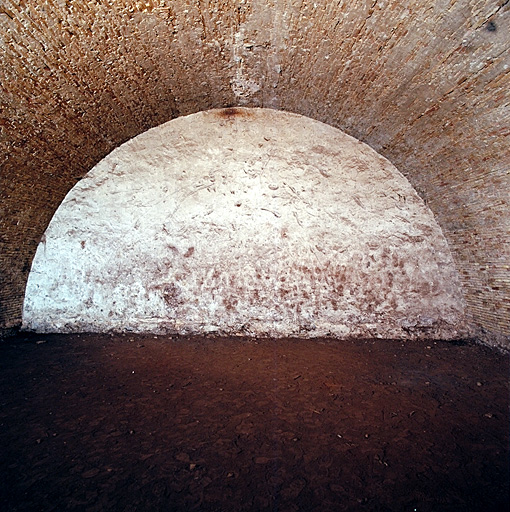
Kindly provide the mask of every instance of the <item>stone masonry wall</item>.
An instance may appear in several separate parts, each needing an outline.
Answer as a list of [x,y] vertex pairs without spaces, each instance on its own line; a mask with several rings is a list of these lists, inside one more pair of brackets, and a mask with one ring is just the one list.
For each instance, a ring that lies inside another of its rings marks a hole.
[[370,1],[222,0],[1,0],[0,5],[0,143],[1,173],[0,324],[3,330],[19,326],[26,282],[36,248],[55,210],[73,185],[110,151],[137,134],[176,117],[213,108],[236,106],[266,107],[299,113],[339,128],[372,146],[397,166],[432,210],[449,244],[462,281],[469,318],[476,333],[491,343],[510,344],[510,169],[510,68],[509,46],[510,4],[504,0],[374,0]]

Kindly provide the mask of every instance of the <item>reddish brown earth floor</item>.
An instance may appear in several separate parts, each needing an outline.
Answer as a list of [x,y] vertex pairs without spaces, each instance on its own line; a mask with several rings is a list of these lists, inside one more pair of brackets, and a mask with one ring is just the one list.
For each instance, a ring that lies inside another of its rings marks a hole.
[[478,345],[435,342],[217,339],[90,335],[24,336],[6,341],[0,348],[0,510],[5,511],[392,511],[508,511],[509,489],[508,356]]

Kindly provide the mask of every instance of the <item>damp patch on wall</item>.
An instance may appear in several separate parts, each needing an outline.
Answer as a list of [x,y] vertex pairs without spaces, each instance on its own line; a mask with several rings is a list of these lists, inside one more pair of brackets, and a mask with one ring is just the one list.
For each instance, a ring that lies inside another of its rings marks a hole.
[[464,326],[464,307],[458,276],[446,242],[432,214],[402,174],[391,163],[364,144],[337,129],[299,115],[264,109],[230,108],[199,113],[176,119],[150,130],[125,143],[101,161],[71,190],[56,212],[38,248],[28,281],[23,312],[23,328],[43,332],[94,332],[125,331],[167,333],[211,333],[282,336],[457,337]]

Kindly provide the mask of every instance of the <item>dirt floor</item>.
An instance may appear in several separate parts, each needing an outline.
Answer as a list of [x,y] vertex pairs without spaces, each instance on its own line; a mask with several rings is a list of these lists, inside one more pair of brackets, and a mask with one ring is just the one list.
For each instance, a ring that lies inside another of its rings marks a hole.
[[0,510],[5,511],[335,511],[507,511],[509,503],[509,356],[475,344],[436,342],[234,339],[218,338],[180,338],[126,335],[19,335],[0,344]]

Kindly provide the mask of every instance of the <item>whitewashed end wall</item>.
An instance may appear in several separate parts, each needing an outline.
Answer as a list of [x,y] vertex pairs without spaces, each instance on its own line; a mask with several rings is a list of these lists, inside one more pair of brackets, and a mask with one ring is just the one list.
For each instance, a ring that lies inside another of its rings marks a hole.
[[456,337],[464,330],[464,308],[458,276],[445,240],[430,211],[398,170],[369,147],[336,129],[302,116],[273,110],[236,108],[210,111],[179,118],[137,136],[108,155],[71,190],[55,214],[37,250],[28,282],[23,314],[23,328],[43,332],[114,331],[241,334],[283,336]]

